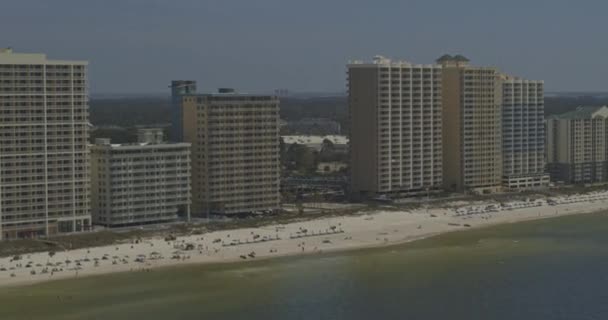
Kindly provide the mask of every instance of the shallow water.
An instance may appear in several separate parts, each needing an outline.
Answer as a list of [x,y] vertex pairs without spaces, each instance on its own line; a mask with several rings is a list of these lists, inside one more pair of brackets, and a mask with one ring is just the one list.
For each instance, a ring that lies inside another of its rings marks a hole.
[[237,264],[170,268],[146,273],[138,272],[52,282],[26,287],[3,289],[0,293],[0,319],[133,319],[139,316],[150,319],[448,319],[608,319],[608,214],[594,214],[535,221],[449,234],[401,246],[328,255],[290,258]]

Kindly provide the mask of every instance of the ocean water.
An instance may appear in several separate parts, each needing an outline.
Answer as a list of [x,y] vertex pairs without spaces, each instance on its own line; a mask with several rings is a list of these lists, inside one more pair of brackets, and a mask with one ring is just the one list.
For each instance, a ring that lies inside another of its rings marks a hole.
[[273,260],[234,264],[169,268],[145,273],[139,272],[51,282],[25,287],[0,289],[0,319],[227,319],[520,319],[608,319],[608,214],[592,214],[527,222],[453,233],[400,246],[327,255],[284,258]]

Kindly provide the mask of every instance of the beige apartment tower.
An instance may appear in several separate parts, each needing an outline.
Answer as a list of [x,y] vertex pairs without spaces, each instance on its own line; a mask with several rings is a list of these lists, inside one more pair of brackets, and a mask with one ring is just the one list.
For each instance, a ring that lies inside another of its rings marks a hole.
[[552,116],[547,119],[547,161],[552,180],[568,183],[587,183],[604,182],[608,180],[608,106],[582,106],[574,110],[563,114]]
[[183,114],[183,140],[192,144],[192,214],[202,216],[210,214],[228,215],[246,213],[261,213],[277,210],[280,206],[279,190],[280,176],[279,149],[279,100],[276,96],[240,94],[231,89],[220,89],[217,94],[184,95],[182,102]]
[[500,191],[502,182],[502,167],[501,96],[500,75],[495,68],[470,66],[468,58],[458,55],[454,56],[444,55],[436,61],[442,68],[443,145],[443,180],[444,188],[449,191],[469,191],[483,193]]
[[174,221],[178,219],[189,220],[191,196],[190,191],[190,143],[169,143],[164,141],[161,129],[139,129],[137,143],[111,144],[110,139],[97,139],[91,149],[91,192],[92,214],[94,223],[108,227],[121,227]]
[[0,239],[10,239],[40,237],[89,230],[91,223],[89,203],[88,112],[87,62],[50,60],[43,54],[31,54],[15,53],[10,49],[1,49],[0,54],[0,151]]
[[348,65],[348,85],[350,121],[350,192],[352,198],[359,199],[379,197],[396,198],[431,192],[442,188],[442,108],[442,86],[441,67],[436,65],[419,65],[401,61],[393,61],[377,55],[372,62],[353,62]]

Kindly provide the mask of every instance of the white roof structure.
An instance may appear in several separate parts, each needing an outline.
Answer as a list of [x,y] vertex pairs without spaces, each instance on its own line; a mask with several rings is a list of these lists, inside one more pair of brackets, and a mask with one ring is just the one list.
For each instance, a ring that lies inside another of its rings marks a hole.
[[435,64],[417,64],[411,63],[406,60],[392,60],[381,55],[377,55],[373,57],[372,61],[354,60],[350,60],[347,65],[349,68],[366,67],[402,67],[425,68],[431,67],[436,68],[441,68],[441,65]]
[[64,60],[48,60],[45,54],[39,53],[16,53],[10,48],[0,48],[0,64],[31,64],[38,65],[36,64],[44,65],[42,64],[53,65],[86,65],[89,63],[86,61]]
[[347,145],[349,141],[348,137],[343,135],[328,135],[324,136],[316,135],[287,135],[281,137],[286,145],[290,145],[295,143],[305,145],[312,148],[316,148],[320,149],[324,140],[327,139],[331,141],[335,145]]

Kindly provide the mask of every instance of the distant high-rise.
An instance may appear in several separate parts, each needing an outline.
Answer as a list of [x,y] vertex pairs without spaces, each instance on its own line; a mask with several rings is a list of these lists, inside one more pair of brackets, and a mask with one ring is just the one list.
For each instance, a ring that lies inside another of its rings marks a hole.
[[44,54],[13,53],[11,49],[1,49],[0,54],[0,148],[0,239],[29,238],[90,230],[91,221],[89,197],[88,105],[87,61],[48,60]]
[[603,182],[608,180],[608,160],[607,156],[608,150],[608,106],[582,106],[574,110],[563,114],[552,116],[547,119],[547,161],[552,180],[570,183],[584,183]]
[[442,189],[442,149],[445,144],[442,141],[442,88],[441,67],[436,65],[419,65],[401,61],[393,61],[377,56],[372,63],[354,62],[348,65],[348,84],[350,119],[350,195],[355,198],[364,198],[380,196],[397,197],[417,194]]
[[443,182],[446,190],[460,191],[469,190],[477,192],[495,192],[501,189],[502,177],[502,139],[501,118],[502,110],[501,89],[498,70],[491,67],[475,67],[469,65],[469,60],[460,55],[453,56],[445,55],[436,60],[442,67],[443,142]]
[[544,187],[548,186],[550,180],[545,168],[544,88],[543,81],[526,80],[504,75],[501,77],[502,91],[502,135],[503,157],[503,186],[510,190],[517,190]]
[[280,174],[279,151],[279,99],[275,96],[240,94],[229,88],[222,88],[215,94],[184,95],[183,100],[183,117],[184,141],[192,143],[192,215],[223,214],[232,214],[269,211],[278,209],[280,205],[279,186]]
[[182,96],[190,94],[195,94],[197,90],[196,85],[196,81],[188,80],[173,80],[170,87],[171,89],[171,126],[169,132],[169,140],[175,142],[183,142],[182,112]]

